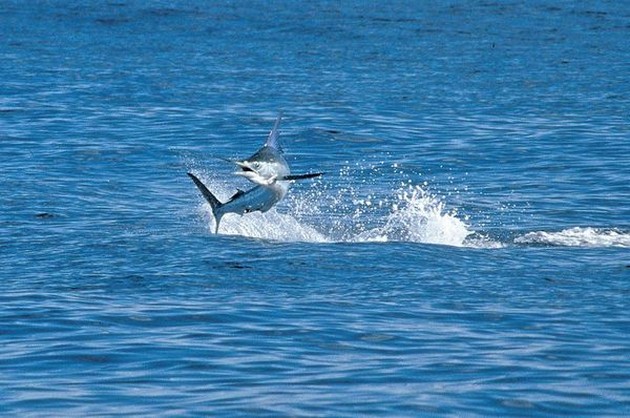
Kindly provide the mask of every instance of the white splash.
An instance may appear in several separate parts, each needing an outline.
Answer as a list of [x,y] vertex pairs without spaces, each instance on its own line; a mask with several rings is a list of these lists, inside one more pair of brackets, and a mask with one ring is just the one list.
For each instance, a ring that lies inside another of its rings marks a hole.
[[[243,216],[228,213],[221,221],[220,234],[235,235],[264,239],[292,242],[410,242],[458,246],[480,246],[475,242],[467,243],[465,239],[472,234],[465,222],[459,219],[455,211],[446,212],[444,203],[437,197],[429,193],[421,186],[405,185],[392,195],[380,200],[373,196],[357,199],[354,192],[344,191],[346,205],[333,208],[314,205],[321,199],[319,195],[328,191],[311,191],[293,199],[287,213],[281,213],[275,208],[265,213],[254,212]],[[214,221],[209,205],[204,204],[203,209],[207,216],[210,230],[213,230]],[[225,196],[229,186],[214,181],[218,194]],[[390,202],[390,213],[384,213],[384,201]],[[317,222],[326,217],[326,211],[330,216],[331,222]],[[341,214],[340,210],[346,210],[346,214]],[[316,226],[311,226],[309,220]]]
[[330,242],[327,238],[313,228],[300,222],[292,215],[279,213],[274,207],[266,213],[254,212],[242,216],[231,214],[225,215],[221,222],[220,233],[231,235],[238,235],[263,239],[292,242],[298,241],[305,242]]
[[464,246],[466,238],[472,233],[464,222],[458,218],[456,212],[445,212],[444,203],[435,196],[430,194],[420,186],[410,186],[406,189],[398,192],[390,214],[386,218],[384,226],[375,228],[357,235],[352,241],[400,241],[457,246]]
[[621,232],[614,229],[604,229],[588,227],[576,227],[556,232],[537,231],[527,233],[519,237],[515,238],[514,242],[520,244],[532,244],[558,246],[585,247],[630,247],[630,234]]
[[[479,248],[501,248],[511,243],[500,242],[473,230],[455,210],[447,210],[444,201],[426,190],[427,184],[415,185],[408,181],[386,196],[370,184],[346,185],[340,188],[326,188],[324,184],[313,183],[310,189],[295,190],[287,202],[265,213],[254,212],[243,216],[228,213],[222,220],[219,233],[286,242],[307,242],[316,243],[339,242],[408,242]],[[537,231],[526,233],[513,239],[513,244],[583,247],[617,247],[630,248],[630,232],[609,228],[576,227],[559,231]],[[212,178],[207,184],[212,184],[220,200],[224,201],[235,191],[233,184]],[[214,231],[214,220],[209,205],[204,203],[202,207],[210,230]],[[348,175],[347,179],[357,177]]]
[[[280,214],[275,207],[267,212],[253,212],[242,216],[237,214],[229,213],[222,218],[219,233],[225,235],[234,235],[279,241],[328,242],[326,237],[313,228],[300,222],[292,214]],[[206,182],[214,187],[212,191],[223,202],[229,200],[228,196],[235,191],[231,186],[223,182],[214,179]],[[204,202],[201,207],[204,216],[208,221],[209,230],[214,231],[215,220],[210,205]]]

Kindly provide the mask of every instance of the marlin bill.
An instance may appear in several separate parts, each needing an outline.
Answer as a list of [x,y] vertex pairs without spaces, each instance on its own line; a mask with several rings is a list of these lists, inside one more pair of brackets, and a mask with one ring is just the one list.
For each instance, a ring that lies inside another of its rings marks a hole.
[[187,173],[208,203],[210,204],[215,221],[215,233],[218,233],[220,222],[223,216],[229,213],[241,215],[257,211],[266,212],[283,199],[287,192],[291,183],[295,181],[317,177],[324,173],[291,174],[289,166],[283,155],[283,151],[279,141],[279,130],[282,114],[279,114],[273,127],[265,143],[258,151],[248,158],[241,160],[233,161],[240,170],[234,174],[244,177],[256,185],[247,191],[238,190],[227,202],[221,202],[216,197],[197,176],[191,173]]

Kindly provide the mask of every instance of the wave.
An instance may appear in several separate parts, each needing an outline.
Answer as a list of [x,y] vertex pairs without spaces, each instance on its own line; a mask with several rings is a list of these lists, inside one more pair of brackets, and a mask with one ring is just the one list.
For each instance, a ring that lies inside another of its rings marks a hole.
[[588,227],[574,227],[555,232],[539,231],[527,233],[514,239],[514,243],[521,244],[578,247],[630,247],[630,233],[624,232],[614,229],[608,229]]
[[[275,207],[265,213],[254,212],[243,216],[228,214],[224,217],[221,223],[220,233],[272,240],[322,243],[339,242],[409,242],[458,246],[476,246],[480,240],[466,241],[474,233],[464,221],[460,219],[455,211],[447,211],[443,202],[420,186],[407,185],[395,192],[393,197],[374,202],[371,197],[363,199],[351,193],[349,198],[346,189],[341,192],[344,196],[330,196],[327,191],[314,189],[301,195],[293,197],[286,213],[280,213]],[[218,195],[229,195],[230,186],[213,180]],[[213,229],[214,222],[209,205],[204,204],[203,209],[209,219],[209,228]],[[389,211],[383,213],[384,206],[389,206]],[[330,216],[326,220],[326,207]],[[344,200],[344,205],[339,204],[338,200]]]
[[[255,212],[242,216],[231,214],[226,215],[221,222],[220,233],[222,234],[246,236],[246,237],[271,240],[293,242],[311,242],[320,243],[331,242],[328,238],[319,232],[314,228],[297,220],[294,216],[279,213],[276,209],[272,209],[265,213]],[[214,221],[213,219],[211,227],[213,228]]]
[[[513,237],[494,238],[474,229],[455,209],[447,209],[444,200],[427,190],[428,184],[415,185],[408,181],[386,191],[385,196],[378,199],[374,184],[366,184],[367,188],[351,185],[342,187],[318,182],[311,183],[311,188],[290,191],[287,201],[282,203],[280,211],[274,208],[265,213],[254,212],[243,216],[228,214],[222,220],[220,234],[235,235],[253,238],[289,242],[332,243],[405,242],[477,248],[501,248],[514,245],[585,247],[630,247],[630,233],[611,228],[577,227],[556,231],[534,231]],[[233,184],[212,178],[208,183],[212,184],[218,196],[229,196],[233,191]],[[207,216],[210,230],[214,230],[214,222],[209,205],[203,204],[203,210]],[[346,167],[340,176],[346,179],[357,177],[348,173]]]
[[402,190],[397,193],[395,201],[391,207],[391,211],[385,218],[383,226],[374,228],[356,235],[351,241],[360,242],[381,241],[379,242],[398,241],[457,246],[464,246],[468,236],[473,234],[468,225],[458,217],[455,211],[449,212],[445,210],[445,204],[420,186],[409,186],[408,190]]

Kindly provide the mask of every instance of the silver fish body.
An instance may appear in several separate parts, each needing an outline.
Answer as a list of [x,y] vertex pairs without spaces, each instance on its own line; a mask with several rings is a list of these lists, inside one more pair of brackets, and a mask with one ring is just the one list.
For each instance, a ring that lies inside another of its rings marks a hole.
[[218,200],[201,181],[193,173],[187,173],[210,205],[215,219],[215,233],[218,233],[220,222],[223,216],[228,213],[233,213],[241,215],[256,211],[265,212],[272,208],[274,205],[284,198],[288,190],[289,182],[281,181],[276,181],[272,186],[257,186],[245,192],[239,190],[231,199],[223,203]]
[[220,202],[198,177],[191,173],[187,173],[210,205],[215,219],[215,233],[218,232],[220,222],[223,216],[228,213],[233,213],[241,215],[255,211],[266,212],[283,199],[293,181],[317,177],[323,173],[315,173],[291,175],[289,166],[283,155],[283,151],[279,144],[279,127],[282,115],[280,113],[264,145],[250,157],[244,160],[234,162],[243,170],[234,174],[241,175],[257,185],[251,189],[246,191],[238,190],[236,194],[229,200],[225,202]]

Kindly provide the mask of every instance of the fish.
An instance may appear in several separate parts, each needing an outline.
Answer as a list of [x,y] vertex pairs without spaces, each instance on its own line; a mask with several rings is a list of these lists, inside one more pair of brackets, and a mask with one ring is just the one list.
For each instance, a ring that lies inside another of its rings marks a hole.
[[221,202],[196,175],[190,172],[187,173],[208,203],[210,204],[215,221],[215,233],[218,233],[220,222],[224,215],[231,213],[242,215],[252,212],[258,211],[263,213],[269,210],[286,196],[291,182],[322,176],[322,172],[292,175],[288,164],[283,155],[283,150],[279,141],[279,129],[283,113],[280,113],[264,145],[251,156],[243,160],[232,161],[242,170],[234,173],[257,185],[247,191],[239,190],[226,202]]

